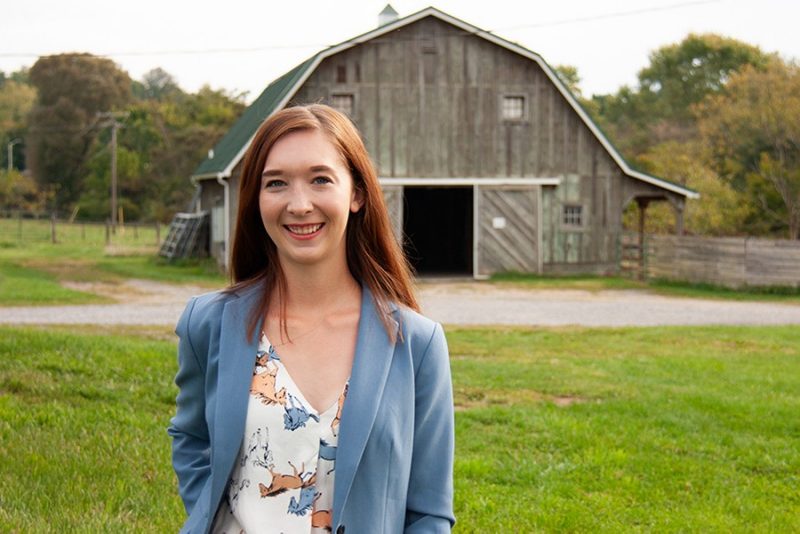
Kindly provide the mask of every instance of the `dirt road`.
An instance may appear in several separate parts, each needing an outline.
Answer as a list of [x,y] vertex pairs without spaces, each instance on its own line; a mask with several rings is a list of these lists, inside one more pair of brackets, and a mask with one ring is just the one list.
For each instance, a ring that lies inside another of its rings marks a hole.
[[[499,287],[486,283],[465,282],[457,283],[422,283],[420,293],[424,313],[437,321],[450,325],[502,324],[509,325],[534,325],[635,326],[720,324],[739,325],[800,324],[800,305],[776,303],[666,297],[639,290],[588,291],[576,290],[535,290]],[[191,286],[180,286],[140,280],[131,280],[121,284],[92,284],[73,287],[103,294],[115,299],[118,303],[99,305],[28,307],[0,307],[0,324],[69,324],[174,325],[189,297],[208,290]]]

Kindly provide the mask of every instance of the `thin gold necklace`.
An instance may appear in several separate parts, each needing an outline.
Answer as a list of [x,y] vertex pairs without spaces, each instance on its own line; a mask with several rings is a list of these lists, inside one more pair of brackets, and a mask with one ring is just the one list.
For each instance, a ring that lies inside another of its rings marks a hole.
[[[323,323],[325,320],[323,317],[314,327],[307,331],[295,336],[293,339],[288,336],[288,326],[287,329],[287,336],[289,339],[280,343],[274,343],[270,340],[270,344],[273,348],[277,348],[286,345],[309,335],[318,329]],[[262,328],[261,334],[269,340],[269,336],[267,336],[266,331]]]

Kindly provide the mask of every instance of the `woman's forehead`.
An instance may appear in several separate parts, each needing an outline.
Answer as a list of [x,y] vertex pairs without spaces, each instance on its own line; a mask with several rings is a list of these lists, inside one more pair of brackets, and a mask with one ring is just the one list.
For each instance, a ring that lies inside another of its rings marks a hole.
[[316,129],[309,129],[290,132],[277,140],[270,149],[265,162],[265,171],[276,167],[307,168],[327,166],[334,168],[338,167],[347,169],[348,166],[345,159],[336,145],[326,133]]

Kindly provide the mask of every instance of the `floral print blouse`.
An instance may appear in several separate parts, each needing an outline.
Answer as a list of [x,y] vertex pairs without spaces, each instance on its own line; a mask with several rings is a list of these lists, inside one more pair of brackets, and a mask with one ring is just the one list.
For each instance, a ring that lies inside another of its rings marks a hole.
[[243,442],[224,498],[212,529],[216,533],[285,533],[323,533],[331,531],[335,461],[341,412],[348,388],[346,384],[336,403],[321,413],[316,412],[293,381],[267,337],[262,333],[252,380]]

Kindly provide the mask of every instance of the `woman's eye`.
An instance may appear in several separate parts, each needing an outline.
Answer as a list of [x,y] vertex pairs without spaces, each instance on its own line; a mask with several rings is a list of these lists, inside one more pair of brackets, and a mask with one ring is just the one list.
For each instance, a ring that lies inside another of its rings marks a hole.
[[273,179],[275,180],[268,180],[265,185],[265,189],[280,187],[286,184],[283,180]]
[[330,183],[333,181],[329,178],[324,176],[318,176],[313,179],[313,183],[316,184],[325,184]]

